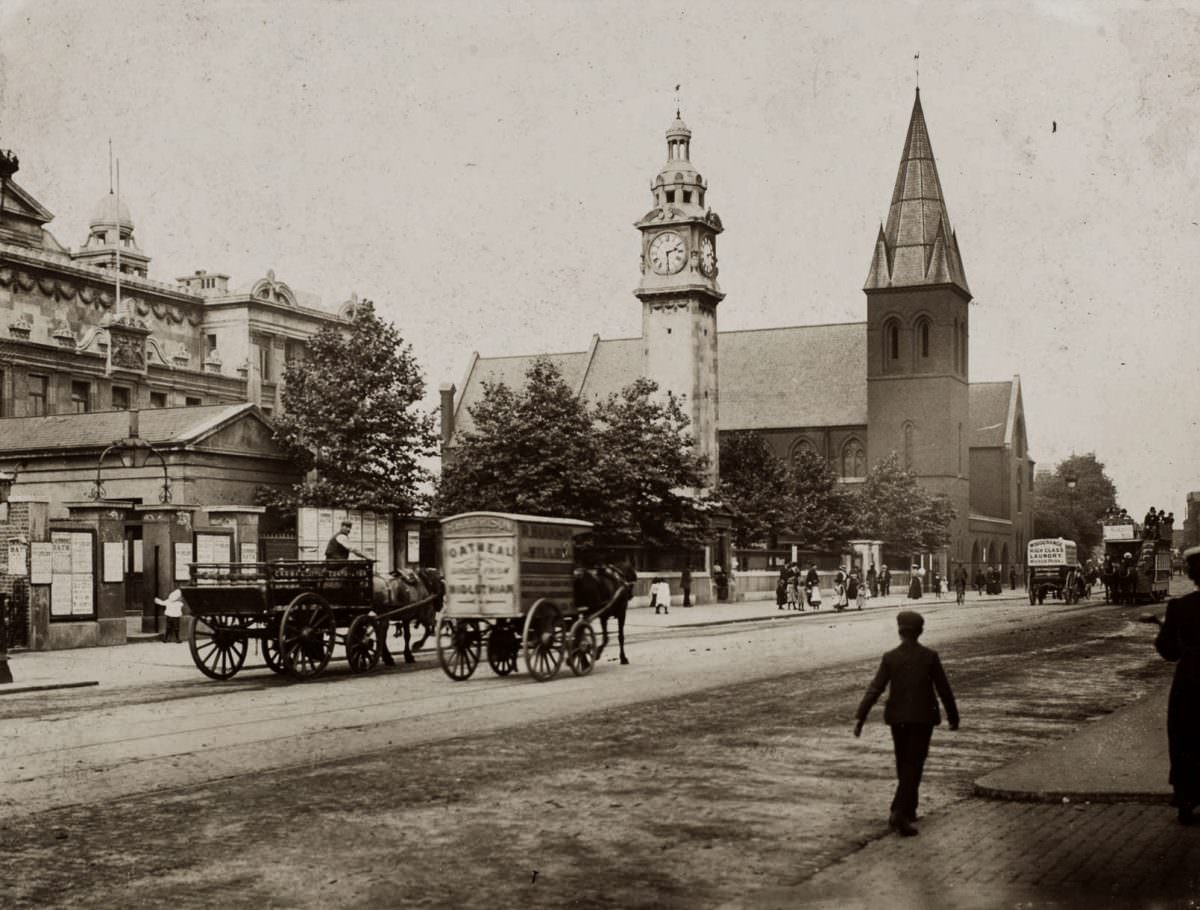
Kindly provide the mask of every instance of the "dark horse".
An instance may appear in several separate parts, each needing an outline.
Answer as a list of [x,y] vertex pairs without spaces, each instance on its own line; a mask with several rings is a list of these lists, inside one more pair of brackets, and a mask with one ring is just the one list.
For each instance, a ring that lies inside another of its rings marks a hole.
[[[420,649],[435,628],[437,614],[441,609],[444,596],[444,584],[438,572],[432,568],[394,570],[390,577],[375,576],[373,586],[373,605],[378,613],[385,614],[413,604],[421,604],[411,609],[405,610],[392,619],[396,624],[396,631],[402,634],[404,645],[403,657],[406,664],[414,662],[413,651]],[[380,623],[381,660],[390,667],[394,661],[387,644],[386,623]],[[418,624],[424,629],[420,640],[413,645],[411,628]]]
[[610,564],[604,564],[592,569],[577,569],[574,575],[574,597],[576,606],[600,621],[601,641],[596,654],[597,662],[608,643],[607,623],[610,617],[616,619],[620,664],[629,664],[624,649],[624,630],[627,608],[633,592],[632,581],[637,578],[632,569],[624,571]]

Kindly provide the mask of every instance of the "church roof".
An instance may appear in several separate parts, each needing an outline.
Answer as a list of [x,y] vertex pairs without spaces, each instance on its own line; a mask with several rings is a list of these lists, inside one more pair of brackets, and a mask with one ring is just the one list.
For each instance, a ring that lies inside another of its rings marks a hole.
[[1014,394],[1013,381],[970,383],[969,388],[969,413],[972,427],[969,445],[973,447],[1000,447],[1009,442],[1009,431]]
[[970,294],[955,234],[951,227],[933,154],[918,90],[911,116],[886,223],[877,237],[865,286],[865,290],[944,284],[951,284]]
[[[719,332],[720,375],[719,404],[721,431],[764,430],[830,426],[867,426],[867,323],[842,323]],[[560,369],[566,383],[581,396],[591,400],[614,394],[642,374],[642,338],[603,340],[596,336],[587,350],[544,355]],[[1019,377],[1008,381],[969,383],[970,447],[999,447],[1011,443],[1020,405]],[[469,408],[483,399],[483,382],[501,382],[513,389],[522,388],[527,370],[538,354],[474,359],[455,405],[455,433],[473,429]]]
[[[763,430],[780,427],[866,425],[866,323],[847,323],[726,332],[718,333],[721,376],[719,407],[722,430]],[[589,350],[545,355],[560,369],[567,384],[587,399],[603,398],[618,391],[642,374],[642,338],[603,340],[595,338]],[[537,355],[475,359],[456,404],[456,432],[472,428],[469,408],[483,399],[483,382],[502,382],[514,390],[523,386],[525,374]]]

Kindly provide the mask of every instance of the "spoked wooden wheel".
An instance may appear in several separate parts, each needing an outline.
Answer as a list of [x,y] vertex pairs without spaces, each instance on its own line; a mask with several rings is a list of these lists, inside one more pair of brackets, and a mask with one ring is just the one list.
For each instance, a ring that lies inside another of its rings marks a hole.
[[336,635],[336,622],[333,612],[325,601],[316,594],[306,593],[293,600],[284,613],[280,624],[279,643],[284,666],[289,674],[300,680],[310,679],[323,671],[329,662],[334,647]]
[[264,661],[269,669],[276,673],[281,674],[287,672],[280,653],[277,632],[277,628],[269,627],[263,633],[261,640],[261,651]]
[[579,617],[571,627],[567,635],[567,651],[566,660],[573,674],[577,676],[584,676],[590,673],[596,664],[596,641],[594,631],[586,617]]
[[445,618],[438,624],[437,649],[439,661],[444,671],[450,678],[460,681],[468,679],[474,672],[479,662],[482,646],[482,633],[478,620]]
[[243,666],[248,648],[248,638],[245,624],[241,617],[234,615],[195,616],[189,638],[189,647],[194,663],[205,675],[218,680],[228,679],[235,675]]
[[374,669],[380,659],[382,651],[382,636],[386,634],[386,623],[382,623],[374,616],[367,614],[361,614],[352,621],[345,638],[345,647],[347,659],[352,672],[364,672]]
[[526,617],[523,639],[523,647],[526,665],[530,674],[539,682],[548,681],[556,675],[565,657],[565,633],[559,609],[550,601],[540,598],[531,607]]
[[501,620],[490,629],[487,640],[487,661],[497,676],[507,676],[516,671],[520,649],[520,641],[516,629],[507,621]]

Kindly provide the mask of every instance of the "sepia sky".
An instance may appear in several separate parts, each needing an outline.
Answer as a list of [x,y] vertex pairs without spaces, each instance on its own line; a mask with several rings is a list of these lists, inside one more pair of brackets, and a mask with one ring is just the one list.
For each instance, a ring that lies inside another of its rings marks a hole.
[[0,0],[0,143],[22,159],[17,181],[57,215],[50,228],[64,245],[81,245],[93,205],[108,188],[108,138],[121,161],[122,190],[154,278],[166,281],[200,268],[227,273],[238,288],[274,269],[280,279],[335,306],[354,292],[373,299],[411,342],[430,383],[460,382],[473,349],[486,356],[586,348],[592,334],[626,338],[640,334],[638,234],[632,225],[650,206],[649,183],[665,161],[664,131],[674,114],[674,85],[681,82],[683,117],[693,131],[692,158],[726,227],[720,246],[723,330],[865,320],[863,286],[878,225],[886,215],[913,98],[913,54],[919,52],[922,101],[948,207],[972,290],[971,380],[1022,378],[1032,455],[1045,466],[1073,452],[1096,451],[1132,513],[1163,505],[1182,516],[1185,491],[1200,490],[1200,333],[1194,311],[1200,296],[1200,2],[711,2],[171,2]]

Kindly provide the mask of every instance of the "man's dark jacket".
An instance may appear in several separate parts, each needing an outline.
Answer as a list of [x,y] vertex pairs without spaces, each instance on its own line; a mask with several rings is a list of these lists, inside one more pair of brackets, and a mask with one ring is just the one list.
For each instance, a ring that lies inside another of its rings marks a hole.
[[857,718],[864,722],[872,707],[885,690],[891,687],[883,718],[888,725],[901,723],[939,725],[941,720],[938,704],[939,695],[950,723],[957,726],[959,717],[954,697],[937,652],[914,641],[904,641],[899,646],[883,655],[879,669],[858,707]]

